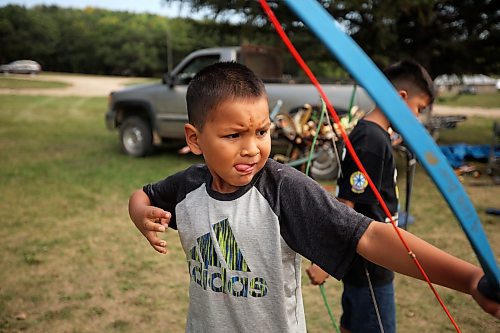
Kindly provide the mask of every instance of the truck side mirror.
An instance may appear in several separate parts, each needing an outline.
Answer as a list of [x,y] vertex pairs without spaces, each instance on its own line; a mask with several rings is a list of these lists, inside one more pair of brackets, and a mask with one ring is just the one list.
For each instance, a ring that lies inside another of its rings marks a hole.
[[165,72],[162,77],[162,83],[168,85],[172,89],[175,84],[175,79],[167,72]]

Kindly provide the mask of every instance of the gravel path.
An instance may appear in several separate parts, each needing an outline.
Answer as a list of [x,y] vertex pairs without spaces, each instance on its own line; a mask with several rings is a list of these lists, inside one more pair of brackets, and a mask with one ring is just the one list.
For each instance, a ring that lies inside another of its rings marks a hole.
[[66,74],[62,75],[52,74],[42,74],[37,76],[15,75],[9,75],[8,77],[23,79],[30,79],[44,81],[56,81],[68,83],[70,86],[63,88],[31,89],[0,89],[0,94],[42,95],[61,96],[84,96],[88,97],[97,96],[107,96],[111,91],[120,89],[132,82],[138,81],[134,78],[106,76],[80,75]]
[[[43,73],[34,77],[23,75],[12,75],[8,76],[23,79],[31,79],[53,81],[59,81],[69,83],[69,87],[57,89],[0,89],[0,94],[46,95],[57,96],[106,96],[112,91],[120,89],[132,82],[137,82],[137,79],[133,78],[106,76],[83,75],[71,74],[59,74]],[[435,105],[433,109],[433,114],[438,115],[454,115],[477,116],[488,117],[500,119],[500,108],[486,109],[488,108],[464,107],[454,107],[439,105]]]
[[440,105],[434,105],[432,111],[434,115],[457,115],[474,116],[478,116],[490,118],[495,118],[500,120],[500,108],[489,108],[467,107],[455,107]]

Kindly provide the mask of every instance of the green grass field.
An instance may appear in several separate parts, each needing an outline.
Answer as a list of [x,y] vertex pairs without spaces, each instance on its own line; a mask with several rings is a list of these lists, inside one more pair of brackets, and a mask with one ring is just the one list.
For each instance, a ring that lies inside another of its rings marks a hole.
[[[177,156],[175,147],[161,149],[151,157],[140,159],[129,158],[120,152],[116,133],[108,132],[104,127],[105,98],[20,96],[2,95],[0,101],[0,249],[0,332],[183,332],[187,310],[187,290],[188,278],[184,255],[175,231],[169,230],[166,234],[170,252],[167,256],[157,255],[128,219],[127,200],[132,191],[146,183],[158,180],[201,160],[193,156]],[[417,170],[412,207],[416,220],[410,231],[451,253],[468,261],[477,262],[463,233],[438,192],[422,170]],[[399,332],[451,332],[453,328],[426,285],[414,279],[398,276],[396,280]],[[500,321],[482,312],[469,296],[441,288],[437,288],[463,332],[498,332]],[[478,211],[495,253],[500,254],[500,219],[483,213],[486,207],[499,207],[500,187],[492,185],[487,175],[477,180],[466,178],[465,185]],[[318,288],[311,286],[303,274],[304,299],[309,332],[334,332]],[[492,123],[492,119],[470,118],[455,129],[442,133],[441,139],[452,142],[465,132],[467,137],[481,135],[483,143],[490,143],[487,133]],[[325,286],[335,316],[340,315],[339,300],[341,284],[330,278]],[[400,180],[404,181],[404,172],[400,172]]]
[[464,94],[460,95],[456,94],[445,94],[438,96],[436,100],[436,104],[446,105],[451,106],[476,107],[487,108],[500,108],[500,91],[495,93],[481,94]]
[[8,77],[2,76],[4,77],[0,77],[0,89],[6,89],[6,88],[15,90],[20,89],[34,89],[57,88],[63,88],[69,86],[69,84],[64,82],[56,81],[50,81],[38,80],[35,78],[30,78]]

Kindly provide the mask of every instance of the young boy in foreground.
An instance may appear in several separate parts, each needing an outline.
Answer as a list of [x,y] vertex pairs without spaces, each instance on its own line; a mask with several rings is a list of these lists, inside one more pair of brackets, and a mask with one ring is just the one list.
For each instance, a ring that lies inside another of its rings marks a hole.
[[[189,120],[185,127],[186,142],[193,153],[203,155],[206,164],[192,166],[157,183],[147,185],[133,193],[129,202],[129,214],[134,223],[156,251],[166,254],[166,241],[159,238],[156,232],[164,232],[166,227],[177,229],[186,255],[190,277],[190,301],[186,332],[241,332],[245,331],[268,332],[306,332],[306,328],[301,291],[301,255],[316,263],[337,279],[341,279],[357,253],[369,260],[395,271],[418,278],[420,274],[389,224],[376,223],[339,202],[314,181],[298,171],[269,159],[271,147],[269,109],[264,84],[247,67],[234,63],[218,63],[202,69],[190,83],[186,96]],[[422,263],[433,282],[472,295],[485,311],[500,317],[500,305],[483,297],[477,290],[477,284],[483,273],[480,268],[447,254],[410,234],[403,231],[407,241]]]

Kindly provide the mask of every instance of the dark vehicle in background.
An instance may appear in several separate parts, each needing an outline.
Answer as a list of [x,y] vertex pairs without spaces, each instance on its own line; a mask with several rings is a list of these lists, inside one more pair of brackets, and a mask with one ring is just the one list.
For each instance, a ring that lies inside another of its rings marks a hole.
[[[330,123],[317,124],[321,102],[316,88],[310,83],[283,73],[281,54],[278,50],[267,47],[248,45],[240,46],[203,49],[190,53],[169,73],[164,74],[161,82],[132,86],[110,93],[108,107],[105,117],[106,126],[110,130],[118,130],[122,151],[131,156],[138,157],[145,156],[152,152],[153,147],[164,143],[176,141],[184,143],[184,124],[188,121],[185,97],[189,81],[203,68],[218,61],[234,61],[244,64],[255,72],[265,83],[273,125],[271,133],[275,151],[273,158],[302,169],[311,149],[315,133],[320,133],[314,149],[315,153],[311,166],[311,176],[316,179],[333,179],[338,175],[339,153],[343,145],[334,125]],[[375,105],[364,89],[351,82],[341,84],[336,82],[331,84],[322,84],[323,89],[332,103],[342,120],[348,120],[342,124],[348,130],[353,128],[359,118],[373,109]],[[465,116],[433,116],[430,109],[422,118],[423,124],[436,140],[441,129],[454,128],[457,123],[466,120]]]
[[[297,169],[305,166],[303,160],[308,156],[312,142],[312,133],[319,130],[310,124],[318,113],[321,103],[317,90],[311,83],[284,74],[280,51],[267,47],[248,45],[243,46],[202,49],[188,55],[169,73],[165,73],[161,82],[130,87],[109,94],[109,107],[105,117],[107,127],[111,130],[118,130],[122,149],[126,154],[137,157],[148,155],[156,145],[175,140],[184,143],[184,124],[188,121],[185,96],[189,82],[202,68],[219,61],[233,61],[241,63],[253,70],[264,81],[274,126],[271,131],[273,146],[275,150],[283,151],[284,154],[273,154],[275,159],[287,164],[296,163]],[[322,128],[310,174],[316,179],[332,179],[336,177],[338,165],[333,127],[325,124]],[[351,104],[351,97],[355,91],[353,105],[366,111],[373,109],[374,103],[364,90],[352,83],[346,84],[333,83],[321,85],[339,114],[346,114]]]
[[[295,113],[307,104],[314,106],[320,105],[319,94],[311,83],[298,83],[298,80],[284,74],[279,51],[272,48],[248,45],[248,46],[222,47],[198,50],[188,55],[169,73],[165,73],[161,82],[134,86],[110,93],[108,110],[105,117],[107,129],[119,131],[119,139],[123,150],[126,154],[137,157],[149,154],[154,146],[172,140],[184,140],[184,124],[188,122],[185,97],[188,84],[198,71],[206,66],[219,61],[236,61],[249,67],[264,81],[271,110],[280,105],[280,113]],[[356,89],[354,104],[364,110],[369,111],[374,107],[374,103],[363,89],[352,84],[324,84],[323,88],[339,113],[346,113],[349,107],[353,89]]]
[[7,64],[0,65],[0,72],[4,73],[23,74],[38,74],[42,69],[40,64],[35,61],[31,60],[17,60]]

